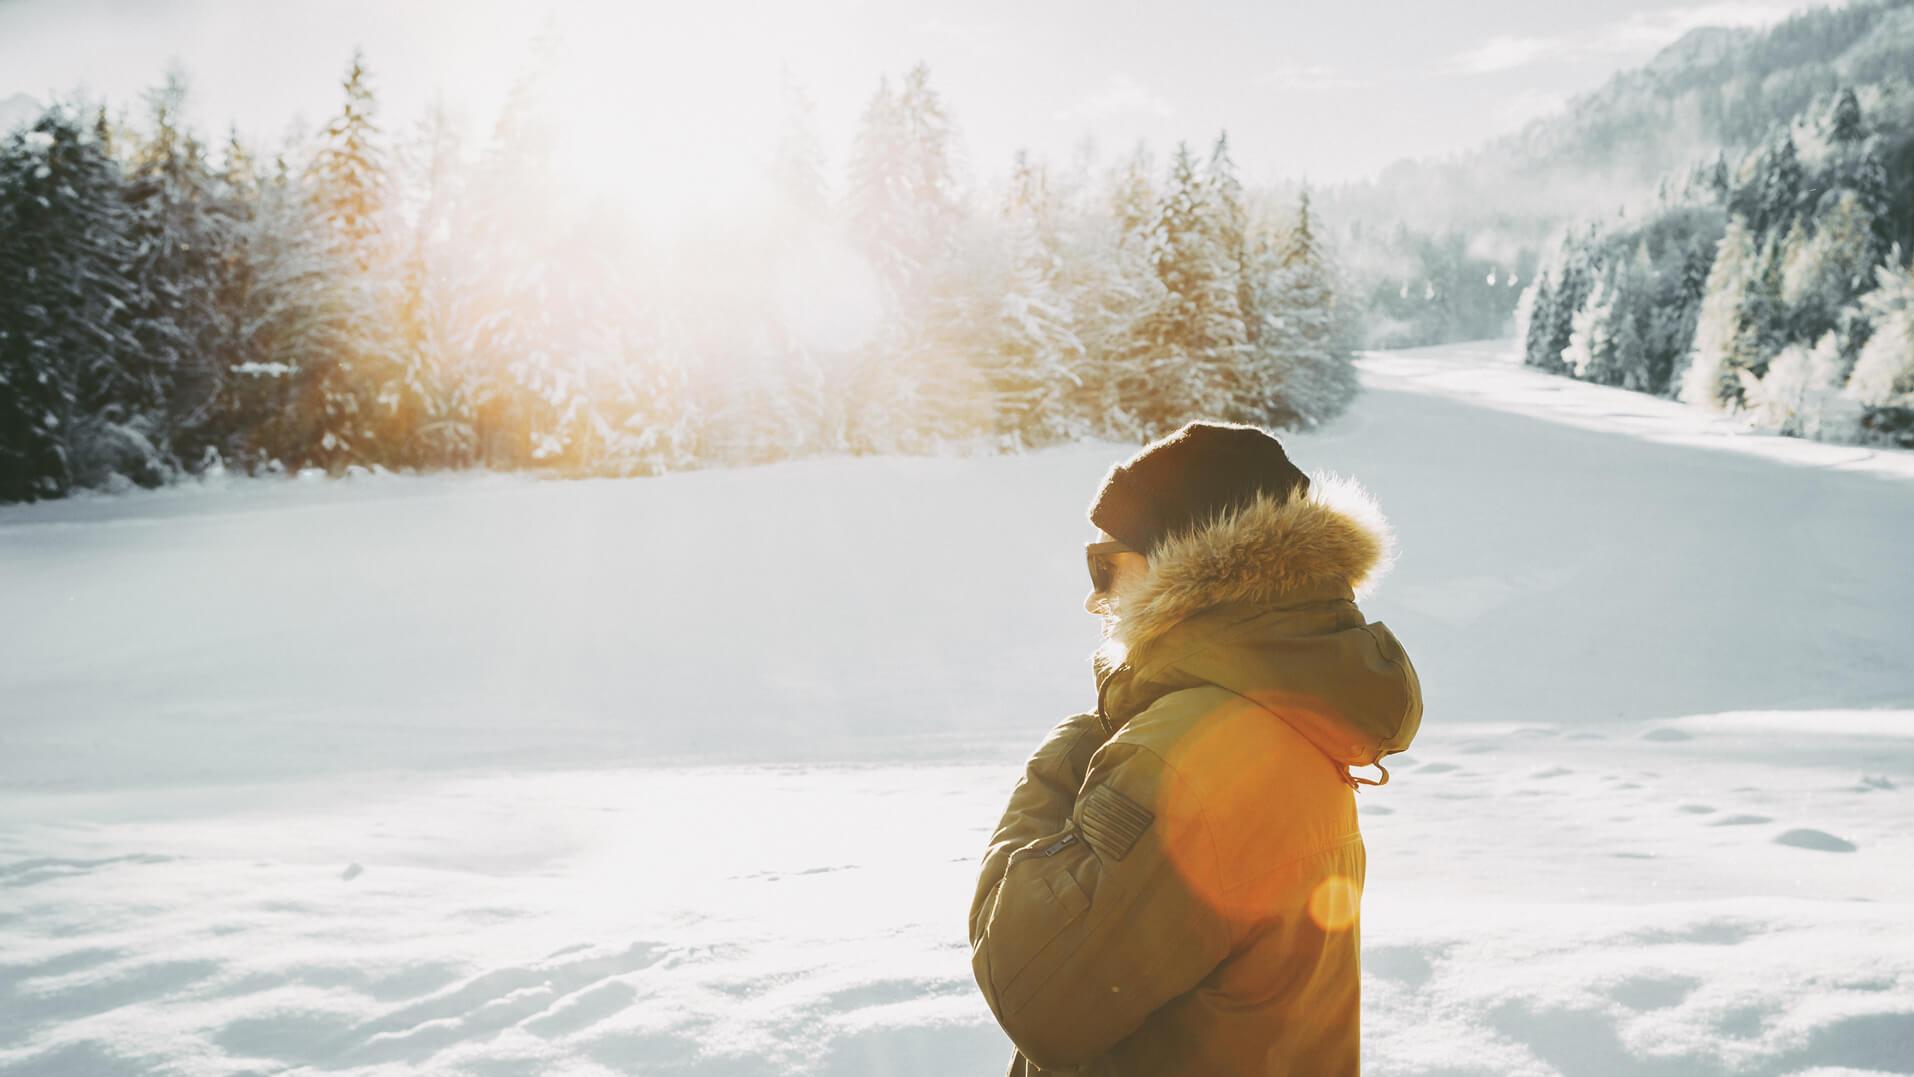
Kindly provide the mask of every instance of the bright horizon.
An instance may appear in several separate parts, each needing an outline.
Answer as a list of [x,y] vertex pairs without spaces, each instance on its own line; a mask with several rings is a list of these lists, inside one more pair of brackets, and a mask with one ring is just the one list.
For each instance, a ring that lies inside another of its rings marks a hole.
[[289,129],[315,130],[340,106],[340,82],[355,46],[364,47],[388,137],[404,137],[439,96],[464,130],[468,154],[484,140],[512,81],[532,63],[534,38],[555,31],[559,61],[550,92],[568,121],[557,134],[581,193],[621,202],[643,219],[713,211],[747,199],[782,129],[785,72],[812,98],[830,181],[839,185],[854,126],[880,80],[924,61],[958,128],[968,179],[1001,177],[1017,148],[1062,164],[1090,140],[1105,161],[1143,140],[1161,153],[1183,139],[1202,147],[1226,128],[1246,180],[1331,183],[1371,176],[1397,160],[1446,155],[1518,129],[1700,26],[1765,26],[1806,5],[1780,0],[1691,3],[1633,0],[1596,10],[1580,4],[1503,1],[1441,6],[1396,2],[1338,9],[1234,3],[1187,12],[1173,38],[1158,33],[1145,7],[1062,2],[1023,12],[1006,3],[971,4],[955,16],[921,0],[889,4],[834,0],[797,9],[727,2],[687,9],[578,0],[557,5],[378,3],[240,5],[209,0],[0,0],[0,102],[22,93],[41,103],[76,90],[136,116],[141,96],[177,61],[192,80],[189,120],[211,139],[233,125],[254,144],[275,145]]

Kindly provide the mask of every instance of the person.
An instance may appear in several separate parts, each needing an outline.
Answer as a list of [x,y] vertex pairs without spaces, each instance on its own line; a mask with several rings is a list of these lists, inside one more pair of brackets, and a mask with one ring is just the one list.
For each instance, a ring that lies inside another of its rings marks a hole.
[[1419,680],[1401,645],[1383,623],[1367,623],[1355,602],[1389,567],[1394,538],[1375,503],[1355,482],[1299,472],[1275,437],[1255,426],[1196,422],[1148,445],[1107,473],[1088,513],[1098,538],[1086,548],[1093,588],[1085,607],[1104,616],[1104,640],[1094,657],[1098,705],[1057,725],[1030,759],[986,851],[968,923],[975,977],[989,1006],[1016,1048],[1008,1074],[1337,1076],[1359,1072],[1359,903],[1367,865],[1353,797],[1354,787],[1388,780],[1381,759],[1408,746],[1422,719]]

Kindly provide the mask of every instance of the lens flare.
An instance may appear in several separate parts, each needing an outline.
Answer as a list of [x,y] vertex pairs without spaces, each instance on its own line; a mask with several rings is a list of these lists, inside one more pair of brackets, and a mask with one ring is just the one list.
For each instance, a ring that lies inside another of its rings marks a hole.
[[1357,922],[1360,903],[1360,887],[1352,880],[1343,876],[1331,876],[1317,885],[1311,895],[1308,907],[1311,919],[1323,932],[1332,933],[1348,930]]

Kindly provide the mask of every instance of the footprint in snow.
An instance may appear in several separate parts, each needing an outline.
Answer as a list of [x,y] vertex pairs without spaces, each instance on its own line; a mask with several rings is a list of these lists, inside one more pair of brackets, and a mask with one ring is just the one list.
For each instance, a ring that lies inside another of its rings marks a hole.
[[1423,765],[1418,772],[1423,775],[1434,774],[1440,774],[1454,772],[1460,769],[1456,764],[1438,762]]
[[1820,830],[1808,828],[1788,830],[1773,839],[1776,843],[1804,849],[1832,852],[1853,852],[1858,848],[1854,843]]
[[345,881],[351,881],[363,874],[364,870],[363,866],[357,862],[352,862],[341,873],[340,878]]
[[1571,769],[1560,767],[1552,767],[1531,773],[1531,777],[1537,779],[1549,779],[1569,775],[1574,773]]
[[1680,805],[1678,809],[1681,813],[1699,815],[1711,814],[1716,810],[1711,806],[1699,804],[1690,803]]
[[1754,814],[1738,813],[1725,816],[1712,820],[1709,825],[1718,827],[1725,826],[1756,825],[1772,822],[1772,818],[1764,815]]
[[1659,727],[1645,732],[1640,735],[1640,739],[1649,741],[1662,742],[1679,742],[1692,740],[1694,736],[1679,729],[1670,727]]

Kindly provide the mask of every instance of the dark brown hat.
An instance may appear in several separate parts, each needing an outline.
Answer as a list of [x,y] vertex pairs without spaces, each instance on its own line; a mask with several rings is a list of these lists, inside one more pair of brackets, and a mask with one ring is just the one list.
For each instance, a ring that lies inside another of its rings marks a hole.
[[1254,426],[1199,421],[1190,423],[1143,448],[1107,473],[1088,512],[1091,523],[1132,548],[1148,554],[1164,539],[1240,509],[1262,493],[1282,501],[1308,492],[1309,480],[1289,459],[1277,438]]

